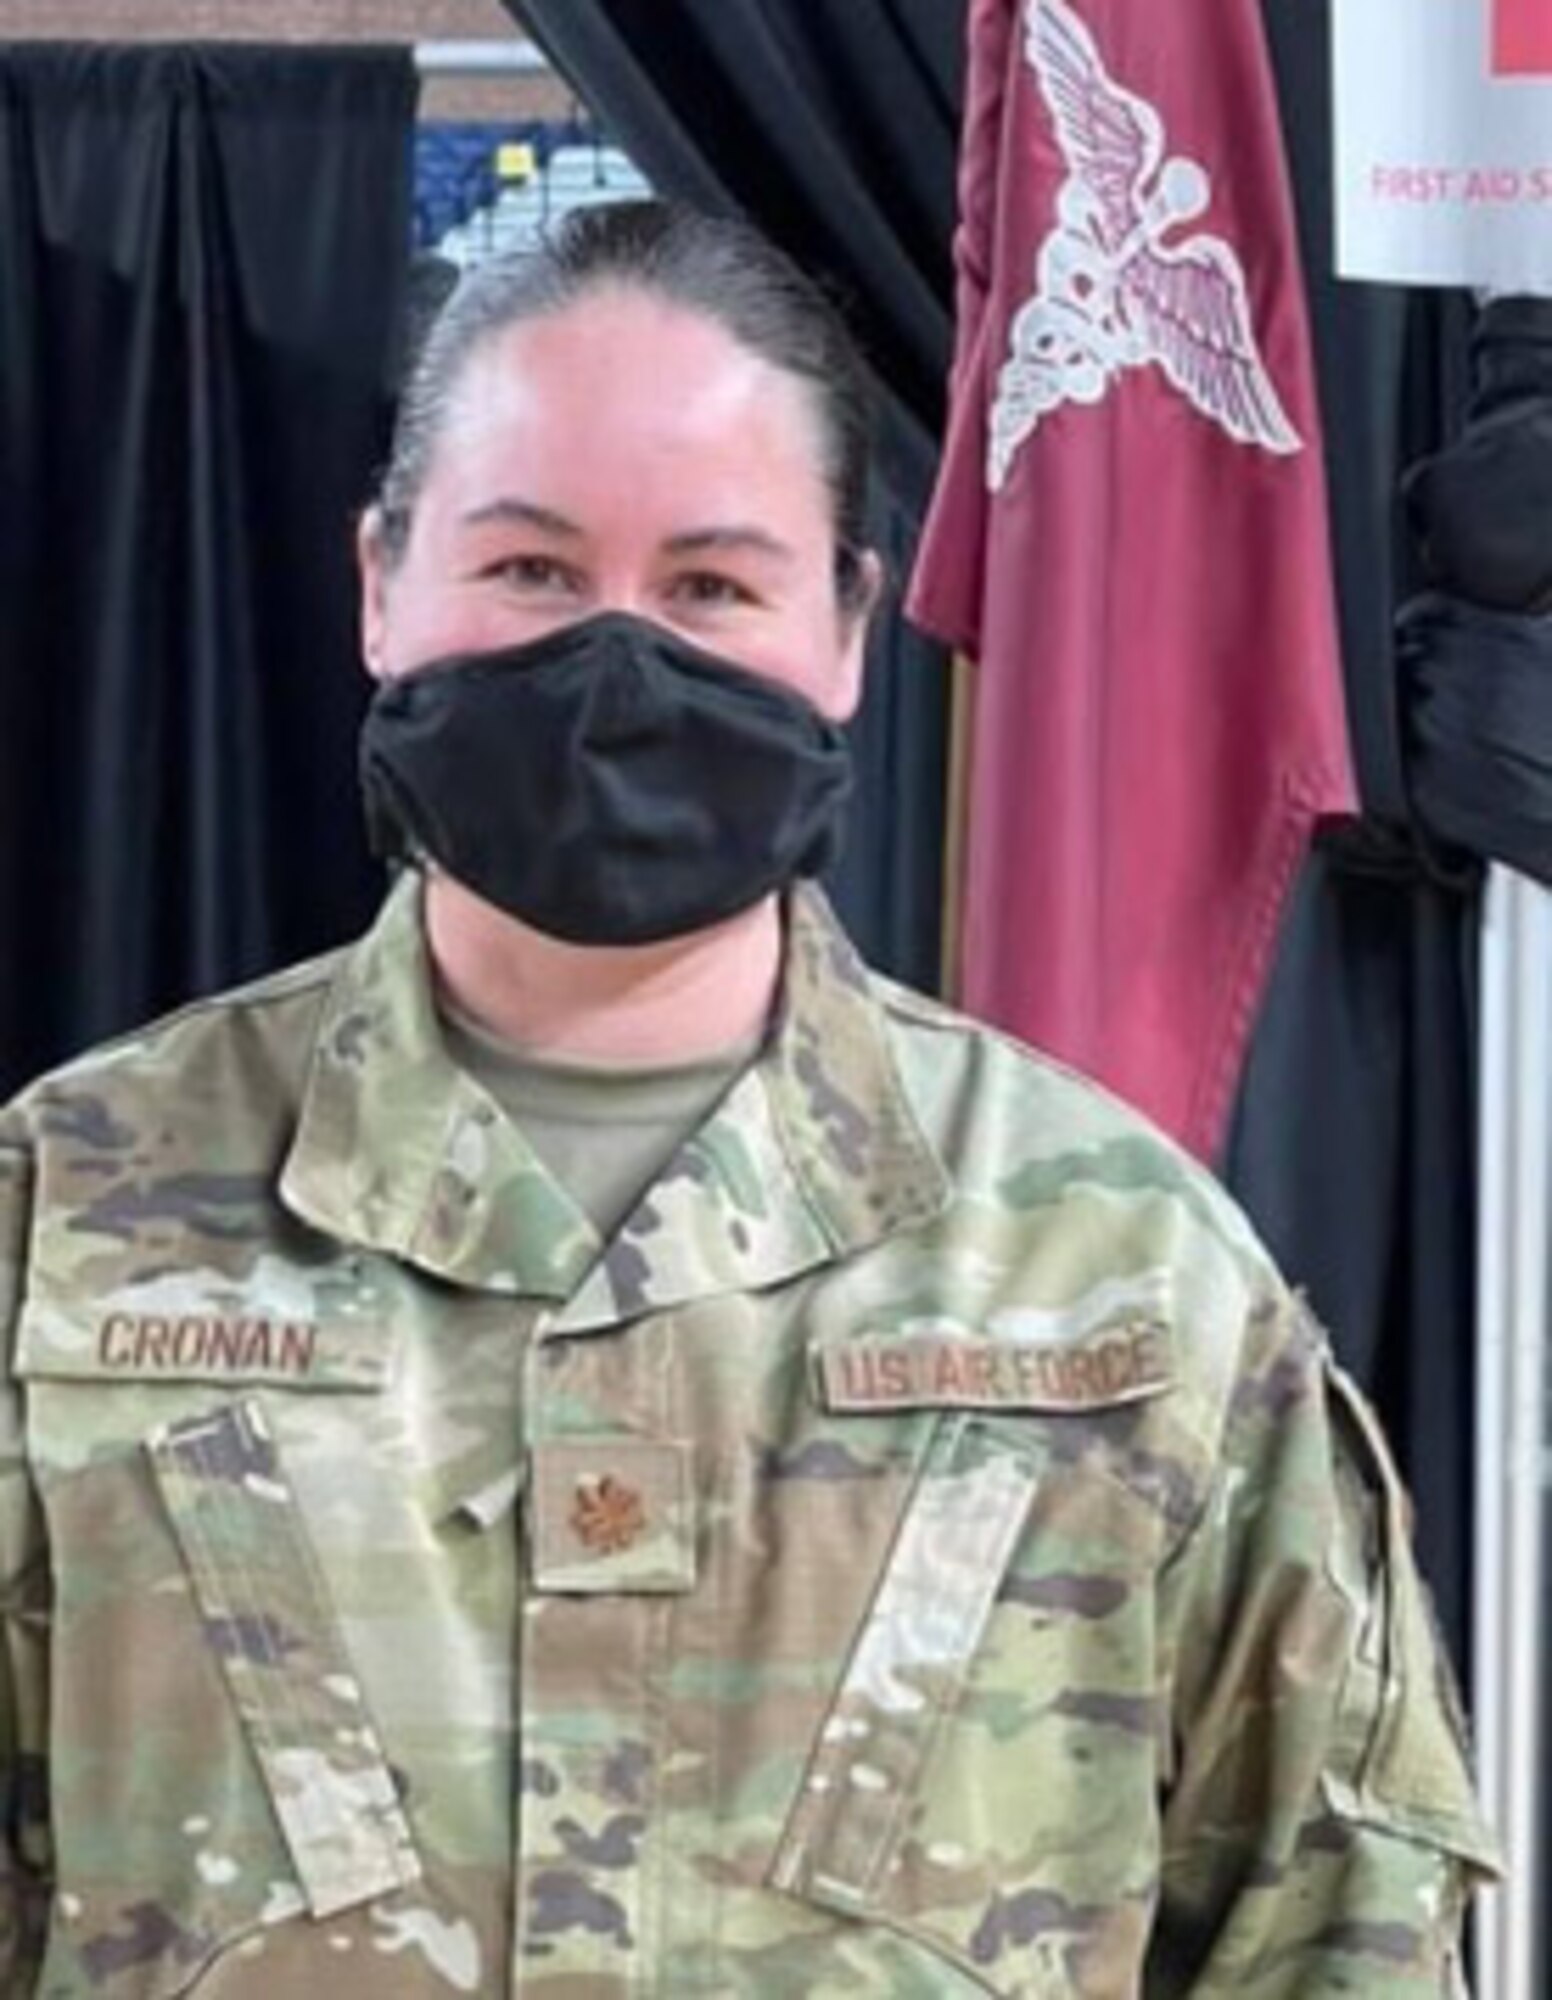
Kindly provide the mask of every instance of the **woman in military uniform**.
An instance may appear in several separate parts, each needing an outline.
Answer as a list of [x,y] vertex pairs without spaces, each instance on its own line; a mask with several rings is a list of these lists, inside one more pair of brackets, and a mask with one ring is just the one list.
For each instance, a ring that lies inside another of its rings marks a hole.
[[0,1120],[1,1986],[18,2000],[412,2000],[444,1996],[964,1996],[1273,2000],[1341,1991],[1390,2000],[1452,1991],[1466,1888],[1491,1863],[1384,1445],[1305,1312],[1211,1180],[1119,1104],[1034,1053],[867,973],[813,882],[836,843],[877,562],[862,544],[867,437],[860,366],[831,310],[800,274],[745,229],[649,204],[576,216],[540,256],[468,276],[429,339],[361,545],[365,662],[378,683],[362,745],[373,834],[400,869],[377,925],[355,946],[166,1019],[37,1083]]

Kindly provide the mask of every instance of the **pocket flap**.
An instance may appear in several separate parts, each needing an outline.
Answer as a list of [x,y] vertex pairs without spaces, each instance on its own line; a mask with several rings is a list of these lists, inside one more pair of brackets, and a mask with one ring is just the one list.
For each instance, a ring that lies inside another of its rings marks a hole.
[[949,1416],[938,1426],[774,1863],[771,1879],[776,1887],[855,1913],[872,1899],[937,1729],[963,1688],[1038,1486],[1035,1463],[1005,1453],[971,1418]]
[[386,1758],[349,1661],[325,1584],[259,1404],[247,1400],[165,1428],[146,1441],[154,1474],[189,1570],[207,1641],[215,1653],[256,1755],[288,1850],[314,1917],[320,1917],[418,1881],[421,1869]]

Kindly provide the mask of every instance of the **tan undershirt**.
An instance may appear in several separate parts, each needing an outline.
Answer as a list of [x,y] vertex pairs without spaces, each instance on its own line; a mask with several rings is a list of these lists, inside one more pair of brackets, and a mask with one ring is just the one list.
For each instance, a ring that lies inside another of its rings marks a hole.
[[760,1037],[744,1041],[710,1058],[686,1065],[649,1067],[551,1060],[506,1042],[458,1011],[441,995],[438,1004],[445,1042],[452,1060],[487,1092],[519,1129],[547,1169],[608,1240],[658,1174],[706,1118],[759,1051]]

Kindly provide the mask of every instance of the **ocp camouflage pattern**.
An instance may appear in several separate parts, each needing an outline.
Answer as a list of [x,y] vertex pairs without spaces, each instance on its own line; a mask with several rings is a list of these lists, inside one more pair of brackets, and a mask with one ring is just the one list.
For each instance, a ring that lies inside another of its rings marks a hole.
[[463,1995],[602,2000],[687,1996],[1271,2000],[1453,1993],[1465,1889],[1492,1861],[1383,1444],[1305,1313],[1211,1181],[1098,1091],[997,1036],[867,975],[817,894],[791,900],[783,1004],[769,1044],[608,1243],[441,1043],[412,877],[361,945],[183,1013],[42,1080],[0,1120],[0,1559],[5,1615],[0,1667],[0,1989],[19,2000],[404,2000]]

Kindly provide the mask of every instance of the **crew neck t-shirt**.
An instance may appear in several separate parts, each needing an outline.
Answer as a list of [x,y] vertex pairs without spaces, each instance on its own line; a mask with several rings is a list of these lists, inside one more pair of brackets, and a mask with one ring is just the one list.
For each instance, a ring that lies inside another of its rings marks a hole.
[[750,1037],[710,1056],[689,1063],[649,1066],[552,1058],[504,1040],[441,997],[438,1004],[445,1043],[452,1060],[478,1083],[521,1132],[548,1171],[582,1209],[605,1239],[611,1238],[655,1177],[704,1121],[759,1051],[762,1037]]

